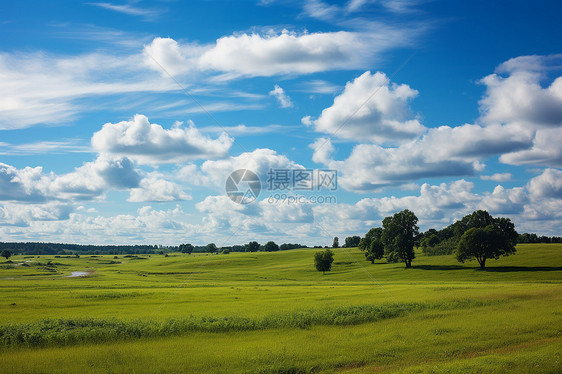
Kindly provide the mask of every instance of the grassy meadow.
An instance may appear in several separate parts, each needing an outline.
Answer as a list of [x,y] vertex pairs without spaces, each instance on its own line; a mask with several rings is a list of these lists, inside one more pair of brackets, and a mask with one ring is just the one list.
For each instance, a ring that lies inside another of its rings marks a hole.
[[[385,372],[418,373],[495,372],[562,373],[562,244],[521,244],[514,256],[488,261],[486,270],[481,271],[476,262],[460,264],[451,256],[417,256],[411,269],[404,269],[403,264],[369,263],[358,249],[336,249],[332,271],[324,275],[313,268],[313,249],[266,253],[233,253],[225,255],[187,254],[122,256],[84,256],[77,258],[46,256],[13,256],[10,263],[0,262],[0,371],[8,373],[144,372],[159,373],[192,372],[230,373]],[[73,272],[87,272],[87,277],[69,277]]]

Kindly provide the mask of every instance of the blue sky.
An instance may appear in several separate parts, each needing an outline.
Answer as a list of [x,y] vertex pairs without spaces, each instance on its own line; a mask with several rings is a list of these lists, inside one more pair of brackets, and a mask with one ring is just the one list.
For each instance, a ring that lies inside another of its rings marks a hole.
[[[457,2],[410,0],[290,1],[206,1],[53,2],[23,1],[0,4],[0,240],[90,243],[204,244],[212,241],[222,245],[271,240],[311,245],[330,244],[332,238],[364,233],[388,215],[407,208],[417,213],[421,229],[440,228],[478,208],[513,219],[518,230],[559,236],[562,218],[562,86],[561,5],[556,2]],[[318,176],[324,170],[337,170],[337,188],[268,190],[269,170]],[[249,204],[237,204],[224,191],[229,173],[245,168],[257,174],[262,184],[260,196]]]

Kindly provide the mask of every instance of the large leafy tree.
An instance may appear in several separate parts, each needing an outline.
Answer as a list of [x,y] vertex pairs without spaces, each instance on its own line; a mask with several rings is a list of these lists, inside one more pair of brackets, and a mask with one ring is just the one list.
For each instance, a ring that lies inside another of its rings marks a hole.
[[418,219],[414,213],[406,209],[397,213],[390,217],[386,217],[383,221],[382,240],[385,253],[389,262],[393,262],[404,261],[406,268],[410,268],[412,260],[415,258],[414,246],[416,238],[419,233],[419,228],[417,225]]
[[483,227],[473,227],[464,232],[461,237],[457,248],[456,255],[458,261],[462,262],[473,259],[477,260],[481,268],[485,268],[486,260],[492,258],[497,260],[501,256],[507,256],[516,252],[515,246],[517,242],[518,235],[512,222],[507,218],[500,217],[498,218],[492,218],[491,223]]
[[0,256],[1,256],[7,259],[7,260],[12,256],[12,252],[8,250],[2,250],[1,254],[0,252]]
[[333,261],[333,257],[334,253],[331,250],[327,249],[325,250],[316,252],[314,258],[314,262],[315,266],[318,271],[322,271],[324,275],[326,271],[331,271],[331,269]]

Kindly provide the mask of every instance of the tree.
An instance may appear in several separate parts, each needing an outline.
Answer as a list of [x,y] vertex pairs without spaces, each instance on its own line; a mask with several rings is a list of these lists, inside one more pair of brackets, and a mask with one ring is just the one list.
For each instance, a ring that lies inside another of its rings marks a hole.
[[383,221],[383,229],[381,239],[383,243],[385,253],[389,262],[393,262],[404,261],[406,268],[410,268],[412,260],[415,258],[414,246],[416,238],[419,232],[419,228],[417,225],[418,219],[413,212],[406,209],[393,215],[392,217],[386,217]]
[[270,241],[266,243],[264,247],[264,250],[268,252],[274,251],[278,251],[279,250],[279,246],[274,242],[272,241]]
[[381,228],[372,228],[365,237],[369,239],[369,245],[365,252],[365,258],[373,264],[376,259],[382,259],[384,255],[384,245],[382,241],[382,237],[383,229]]
[[361,251],[365,251],[365,258],[373,263],[375,259],[381,259],[384,255],[384,246],[382,242],[382,228],[372,228],[366,233],[365,237],[360,240],[358,247]]
[[372,228],[366,233],[364,238],[360,239],[360,240],[358,244],[358,248],[362,251],[368,250],[370,248],[371,240],[375,237],[379,237],[380,235],[379,231],[377,231],[382,229],[378,228]]
[[348,248],[354,247],[358,247],[359,244],[361,239],[359,236],[350,236],[345,238],[345,247]]
[[218,249],[215,243],[210,243],[206,245],[206,251],[210,253],[217,253],[218,251]]
[[191,254],[193,252],[194,248],[195,247],[191,244],[182,244],[179,246],[179,250],[183,253]]
[[339,239],[338,237],[334,237],[333,242],[333,243],[332,247],[335,248],[339,248]]
[[260,247],[259,243],[256,241],[251,241],[253,242],[249,242],[245,247],[247,252],[255,252],[259,251]]
[[333,257],[334,253],[329,249],[325,249],[327,250],[316,252],[314,258],[314,263],[317,270],[318,271],[322,271],[324,275],[326,271],[331,271],[331,269],[333,261]]
[[456,253],[457,261],[462,262],[475,258],[484,270],[487,258],[499,259],[500,256],[507,256],[516,252],[515,247],[518,235],[512,222],[507,218],[500,217],[492,220],[492,224],[488,225],[483,228],[479,227],[473,227],[464,232],[459,242]]
[[6,258],[7,261],[12,255],[12,252],[8,250],[3,250],[0,254],[2,257]]

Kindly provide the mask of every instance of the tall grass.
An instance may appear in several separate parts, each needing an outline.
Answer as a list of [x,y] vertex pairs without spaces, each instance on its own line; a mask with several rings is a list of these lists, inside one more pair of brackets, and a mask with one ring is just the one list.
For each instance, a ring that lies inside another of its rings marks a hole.
[[42,347],[56,345],[68,345],[84,343],[96,343],[153,337],[164,337],[175,336],[191,332],[211,332],[218,333],[236,331],[260,330],[278,328],[307,328],[320,325],[351,325],[394,318],[413,312],[425,310],[444,310],[482,306],[491,304],[491,301],[461,299],[446,302],[424,303],[398,303],[375,306],[369,305],[306,310],[280,314],[275,314],[255,319],[240,317],[193,317],[182,319],[166,319],[161,321],[142,319],[128,321],[113,319],[84,318],[80,319],[47,319],[26,323],[0,325],[0,346],[15,346]]

